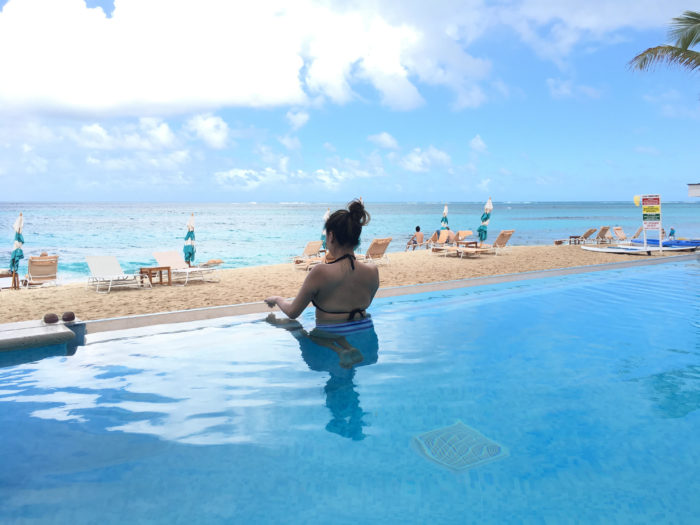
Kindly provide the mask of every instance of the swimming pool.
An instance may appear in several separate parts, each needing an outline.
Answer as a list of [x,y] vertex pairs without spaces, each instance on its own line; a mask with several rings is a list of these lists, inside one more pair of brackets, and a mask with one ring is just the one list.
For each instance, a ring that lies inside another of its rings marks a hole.
[[[256,316],[169,326],[93,336],[75,355],[0,367],[0,523],[190,523],[387,523],[552,522],[689,523],[700,514],[700,439],[700,264],[691,261],[381,299],[372,306],[374,329],[356,340],[366,360],[350,372],[338,367],[336,355]],[[460,421],[508,450],[508,456],[458,473],[429,460],[415,446],[414,437]],[[308,310],[301,321],[308,329],[314,325]]]

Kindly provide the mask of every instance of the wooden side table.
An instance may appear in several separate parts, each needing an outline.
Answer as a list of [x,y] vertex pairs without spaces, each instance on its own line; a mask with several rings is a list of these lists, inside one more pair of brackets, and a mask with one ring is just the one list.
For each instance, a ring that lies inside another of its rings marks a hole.
[[[158,284],[172,286],[172,278],[171,267],[166,266],[158,267],[141,267],[139,271],[140,275],[146,275],[152,285],[157,283],[152,282],[157,274],[159,278]],[[164,271],[167,275],[167,284],[163,280],[163,275]]]

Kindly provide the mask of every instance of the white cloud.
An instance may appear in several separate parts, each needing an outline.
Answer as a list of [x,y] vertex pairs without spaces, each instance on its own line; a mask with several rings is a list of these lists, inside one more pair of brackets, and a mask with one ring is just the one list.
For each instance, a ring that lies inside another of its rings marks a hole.
[[48,169],[48,160],[37,154],[30,153],[23,158],[23,163],[25,167],[25,172],[32,174],[41,173],[45,173]]
[[278,137],[279,142],[286,148],[289,150],[296,150],[301,148],[301,142],[297,137],[289,136]]
[[157,172],[165,171],[172,172],[180,170],[184,164],[186,164],[192,159],[188,150],[176,150],[163,153],[158,153],[139,151],[131,155],[117,156],[115,157],[92,155],[87,156],[85,160],[86,164],[107,171],[144,171],[148,172],[159,171]]
[[474,138],[472,138],[470,142],[470,146],[471,150],[478,153],[482,153],[486,151],[487,147],[485,143],[478,133]]
[[638,0],[634,3],[624,2],[612,2],[608,0],[590,0],[584,3],[577,0],[561,0],[554,2],[539,0],[517,0],[513,2],[504,3],[502,7],[494,9],[492,13],[498,21],[514,29],[523,41],[532,47],[538,55],[561,65],[577,44],[591,42],[614,43],[620,40],[618,31],[631,28],[639,30],[653,28],[665,28],[671,18],[687,9],[687,3],[680,0],[671,0],[664,2],[653,0]]
[[491,178],[485,178],[480,181],[477,185],[478,188],[484,191],[488,191],[491,182]]
[[139,121],[140,128],[150,145],[144,149],[148,149],[162,147],[166,148],[174,146],[175,141],[175,136],[168,125],[168,124],[156,118],[141,118]]
[[363,162],[352,159],[335,157],[327,160],[327,166],[310,171],[298,170],[289,170],[289,157],[283,157],[276,159],[269,155],[272,160],[277,160],[277,167],[268,166],[262,169],[247,169],[237,168],[216,172],[214,176],[215,181],[223,188],[231,190],[237,189],[252,190],[265,185],[276,185],[283,183],[287,185],[300,184],[308,185],[309,180],[317,181],[330,190],[336,190],[345,182],[360,178],[373,178],[385,176],[380,157],[370,156]]
[[286,179],[285,175],[272,168],[267,168],[263,170],[243,169],[235,168],[225,171],[219,171],[214,174],[215,181],[220,185],[228,189],[234,189],[251,190],[256,188],[263,184],[282,182]]
[[368,140],[373,143],[382,148],[389,149],[398,149],[398,142],[393,136],[386,132],[381,132],[381,133],[373,135],[368,136]]
[[446,153],[432,146],[425,150],[421,150],[421,148],[416,148],[407,155],[401,159],[400,164],[404,169],[414,172],[426,172],[435,166],[449,166],[451,162],[450,156]]
[[595,88],[583,85],[576,85],[570,80],[565,80],[558,78],[549,78],[545,80],[551,96],[558,99],[565,98],[569,98],[579,96],[590,98],[600,98],[602,92]]
[[647,155],[658,156],[661,152],[656,148],[652,146],[638,146],[634,148],[636,152],[639,153]]
[[123,149],[136,150],[155,150],[173,147],[176,143],[176,139],[168,124],[157,118],[139,118],[138,125],[132,124],[115,126],[109,130],[98,123],[83,125],[77,130],[70,128],[62,128],[62,134],[73,140],[79,146],[90,149],[105,150]]
[[308,113],[303,111],[287,111],[286,117],[295,132],[306,124],[310,118]]
[[687,1],[640,0],[636,2],[515,0],[487,3],[482,0],[436,0],[432,2],[317,2],[312,0],[251,2],[208,0],[194,4],[187,0],[119,0],[110,18],[100,9],[88,8],[82,0],[10,0],[0,12],[0,49],[14,51],[0,54],[0,107],[5,111],[59,112],[83,115],[159,115],[214,111],[227,107],[300,106],[326,100],[341,104],[360,98],[355,86],[371,85],[385,106],[406,111],[422,104],[421,86],[441,86],[453,92],[455,108],[477,107],[487,100],[483,85],[490,85],[491,64],[488,58],[473,56],[468,48],[484,36],[510,28],[539,55],[562,65],[575,47],[620,41],[620,30],[662,28],[687,7]]
[[229,128],[227,124],[221,117],[208,114],[201,115],[197,115],[188,120],[186,124],[186,128],[192,131],[203,141],[212,148],[217,149],[223,149],[227,144],[229,136]]
[[325,142],[323,145],[324,149],[325,149],[330,152],[336,152],[336,149],[334,145],[333,144],[329,142]]
[[316,97],[342,104],[358,98],[353,86],[369,83],[386,106],[399,110],[413,109],[423,103],[417,84],[446,87],[454,92],[456,107],[476,107],[486,99],[478,84],[490,74],[490,62],[470,55],[463,44],[472,40],[471,30],[483,32],[492,15],[480,5],[444,3],[437,6],[378,4],[361,2],[354,4],[301,1],[235,2],[211,0],[197,4],[195,17],[190,0],[118,0],[111,18],[77,0],[13,0],[0,11],[0,49],[14,49],[0,56],[0,106],[35,111],[65,111],[84,115],[107,114],[178,114],[237,106],[258,107],[310,104]]

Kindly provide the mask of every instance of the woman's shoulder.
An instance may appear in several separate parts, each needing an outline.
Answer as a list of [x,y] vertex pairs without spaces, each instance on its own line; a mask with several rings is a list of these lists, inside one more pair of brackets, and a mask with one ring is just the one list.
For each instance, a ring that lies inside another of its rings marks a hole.
[[377,265],[373,263],[369,263],[357,261],[355,264],[367,275],[374,276],[379,276],[379,270]]

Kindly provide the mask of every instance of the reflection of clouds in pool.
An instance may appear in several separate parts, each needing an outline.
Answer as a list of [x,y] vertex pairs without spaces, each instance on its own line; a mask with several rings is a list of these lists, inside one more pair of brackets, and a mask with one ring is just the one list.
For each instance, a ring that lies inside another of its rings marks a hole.
[[298,347],[294,340],[264,324],[250,323],[228,328],[210,328],[193,332],[157,335],[136,340],[126,339],[84,346],[71,358],[51,358],[32,364],[30,368],[5,373],[5,395],[0,394],[0,402],[24,402],[37,404],[32,417],[65,421],[89,422],[105,431],[120,431],[155,435],[163,439],[194,444],[215,444],[266,441],[275,439],[274,429],[292,417],[285,413],[284,406],[304,405],[303,397],[292,392],[318,388],[318,378],[308,374],[308,368],[299,358]]

